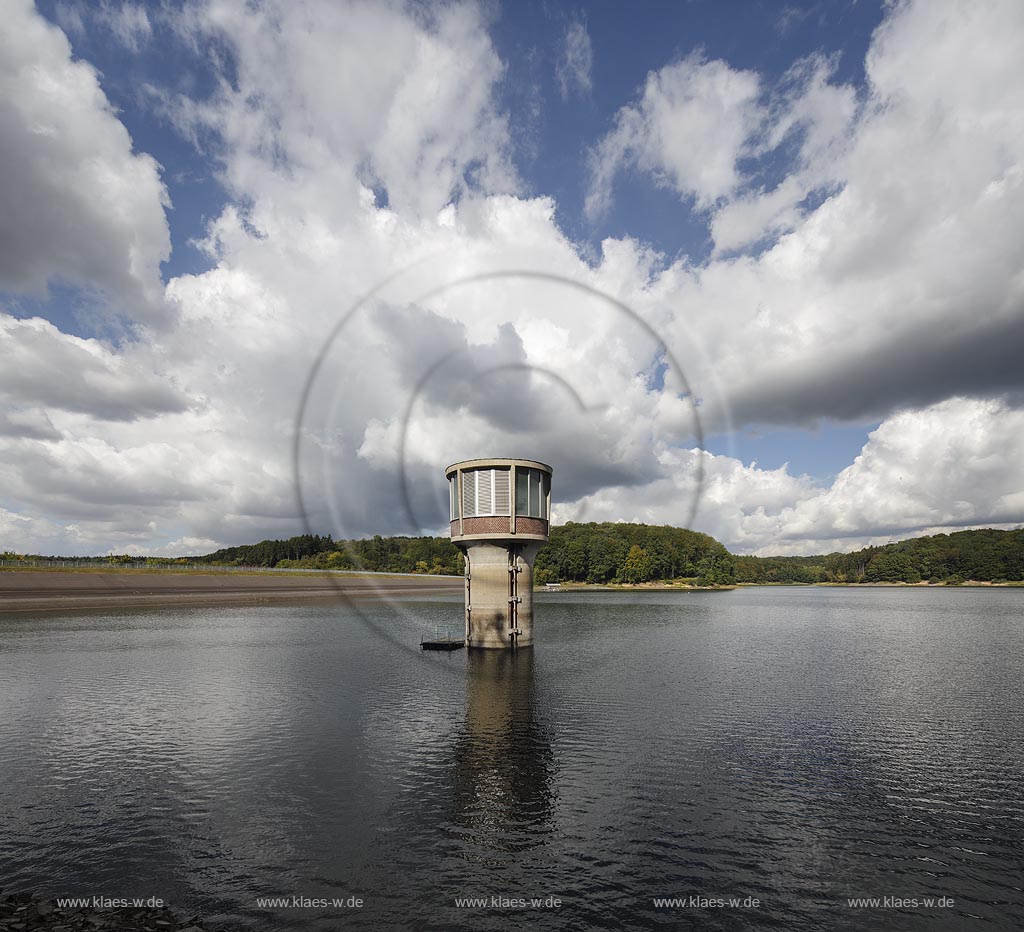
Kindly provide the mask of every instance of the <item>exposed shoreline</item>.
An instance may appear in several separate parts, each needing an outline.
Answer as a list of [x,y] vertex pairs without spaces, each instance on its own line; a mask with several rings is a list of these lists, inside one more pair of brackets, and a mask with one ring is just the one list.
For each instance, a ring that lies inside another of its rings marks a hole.
[[931,584],[925,581],[915,583],[893,582],[861,583],[818,582],[811,583],[795,582],[747,582],[718,586],[697,586],[654,584],[610,584],[564,583],[556,587],[537,587],[534,591],[565,592],[612,591],[621,592],[651,591],[656,592],[720,592],[752,588],[869,588],[950,589],[973,588],[1024,588],[1024,582],[996,582],[967,580],[956,584],[945,583]]
[[373,600],[422,595],[462,594],[464,585],[461,577],[377,575],[372,574],[340,575],[313,572],[301,575],[245,573],[181,573],[137,570],[87,571],[25,570],[0,573],[0,615],[97,609],[181,606],[237,605],[316,601]]
[[[292,574],[249,572],[100,569],[64,570],[24,568],[0,573],[0,615],[179,606],[251,605],[324,601],[373,600],[438,595],[462,595],[464,583],[462,577],[362,573],[338,574],[313,571]],[[708,587],[656,584],[607,584],[565,583],[557,588],[536,587],[535,592],[723,592],[755,587],[902,588],[914,589],[1009,588],[1022,584],[969,581],[955,585],[919,583],[755,583]]]
[[654,591],[693,592],[717,592],[730,591],[736,589],[737,585],[705,586],[679,585],[646,583],[636,584],[601,584],[579,583],[561,583],[557,586],[541,586],[535,587],[534,592],[597,592],[601,591],[620,592]]

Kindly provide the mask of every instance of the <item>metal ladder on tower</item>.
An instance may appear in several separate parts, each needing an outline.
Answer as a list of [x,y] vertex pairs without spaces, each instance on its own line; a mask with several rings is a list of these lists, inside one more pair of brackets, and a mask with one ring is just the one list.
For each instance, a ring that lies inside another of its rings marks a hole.
[[518,577],[523,568],[517,564],[517,554],[510,553],[508,570],[509,574],[509,636],[510,646],[515,649],[521,630],[518,625],[518,607],[522,600],[518,593]]

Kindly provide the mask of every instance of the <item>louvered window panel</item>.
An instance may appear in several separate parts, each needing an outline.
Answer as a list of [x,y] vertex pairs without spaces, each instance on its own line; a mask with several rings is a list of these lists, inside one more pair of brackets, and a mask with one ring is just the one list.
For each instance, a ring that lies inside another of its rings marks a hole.
[[476,490],[475,473],[471,472],[464,472],[462,475],[463,491],[463,506],[462,513],[464,517],[474,517],[477,513],[477,497]]
[[489,515],[493,514],[493,486],[492,479],[493,471],[489,469],[475,471],[477,483],[477,515]]
[[494,515],[505,516],[510,515],[510,469],[495,469],[493,478],[494,500]]

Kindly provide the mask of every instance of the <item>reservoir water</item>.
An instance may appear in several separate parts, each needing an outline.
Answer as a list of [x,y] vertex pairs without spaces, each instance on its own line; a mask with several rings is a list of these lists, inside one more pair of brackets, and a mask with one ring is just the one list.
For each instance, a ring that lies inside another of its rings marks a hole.
[[462,624],[459,601],[406,601],[349,608],[324,605],[170,610],[0,619],[0,889],[60,896],[160,897],[180,912],[243,929],[504,929],[527,920],[544,929],[1015,929],[1024,921],[1024,589],[759,588],[717,593],[542,593],[537,600],[536,647],[516,654],[425,654],[416,649],[420,636]]

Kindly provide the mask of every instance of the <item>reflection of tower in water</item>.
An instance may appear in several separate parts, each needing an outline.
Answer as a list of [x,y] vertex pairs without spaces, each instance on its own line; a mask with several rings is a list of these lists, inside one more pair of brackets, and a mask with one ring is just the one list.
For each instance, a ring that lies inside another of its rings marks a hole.
[[533,652],[473,651],[467,657],[467,695],[465,727],[454,746],[454,812],[452,822],[468,830],[466,857],[502,861],[502,854],[527,850],[542,842],[551,821],[552,750],[548,739],[535,715]]

